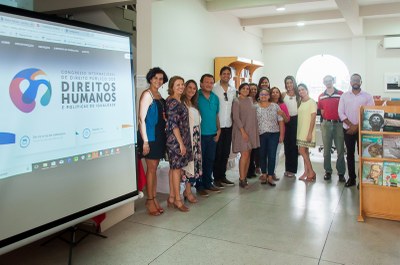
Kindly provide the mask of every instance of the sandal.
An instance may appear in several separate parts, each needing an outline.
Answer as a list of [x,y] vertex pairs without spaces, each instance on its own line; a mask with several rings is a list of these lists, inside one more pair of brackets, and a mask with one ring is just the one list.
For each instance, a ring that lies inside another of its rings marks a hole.
[[[188,212],[189,210],[189,208],[180,200],[175,200],[173,204],[175,208],[176,207],[179,211],[184,212]],[[180,206],[176,203],[179,202],[180,202],[181,205]]]
[[303,181],[307,180],[307,177],[304,173],[302,176],[298,178],[298,180],[302,180]]
[[154,202],[154,203],[157,209],[160,213],[160,214],[164,213],[164,209],[160,206],[158,201],[156,197],[153,198]]
[[314,174],[314,175],[310,177],[306,177],[306,180],[311,182],[315,182],[316,180],[316,174]]
[[198,202],[197,198],[192,194],[194,193],[190,193],[188,194],[184,191],[183,193],[184,201],[189,201],[191,203],[196,203]]
[[246,188],[244,189],[248,188],[249,184],[248,186],[248,183],[246,179],[241,180],[240,178],[239,180],[239,186],[242,188]]
[[[153,216],[157,216],[161,214],[157,208],[154,202],[154,198],[148,198],[146,201],[146,207],[149,215]],[[153,211],[151,210],[149,204],[150,206],[150,201],[153,201],[153,206],[154,204],[155,210]]]

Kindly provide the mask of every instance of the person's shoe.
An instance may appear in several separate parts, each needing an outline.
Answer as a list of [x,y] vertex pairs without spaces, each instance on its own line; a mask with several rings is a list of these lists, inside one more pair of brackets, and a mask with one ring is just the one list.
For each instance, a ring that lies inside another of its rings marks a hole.
[[249,186],[246,179],[243,180],[239,179],[239,186],[242,188],[247,189]]
[[209,197],[209,193],[206,191],[202,189],[203,190],[197,190],[197,194],[199,194],[201,196],[205,197]]
[[228,186],[234,186],[235,184],[235,183],[225,178],[221,180],[221,184],[222,183]]
[[208,191],[212,191],[213,192],[220,193],[221,191],[219,188],[213,185],[209,186],[211,187],[204,188]]
[[225,188],[222,184],[221,181],[214,181],[214,185],[218,188],[220,189],[224,189]]
[[327,172],[326,172],[324,176],[324,180],[331,180],[331,173]]
[[280,178],[276,176],[276,174],[274,174],[273,176],[272,174],[272,179],[275,181],[279,181],[280,179]]
[[350,187],[356,185],[356,179],[353,178],[349,178],[345,184],[345,187]]
[[339,174],[339,182],[346,182],[346,180],[344,174]]

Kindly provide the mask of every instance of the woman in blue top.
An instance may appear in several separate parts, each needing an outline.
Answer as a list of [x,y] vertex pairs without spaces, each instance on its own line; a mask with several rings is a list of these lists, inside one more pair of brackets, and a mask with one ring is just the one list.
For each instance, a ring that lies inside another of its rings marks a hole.
[[158,91],[161,86],[168,81],[168,77],[164,71],[158,67],[154,68],[150,69],[146,76],[147,81],[150,85],[148,89],[143,92],[140,98],[139,109],[139,129],[140,133],[138,143],[139,151],[145,159],[147,167],[146,175],[147,183],[147,195],[146,206],[149,214],[155,216],[159,215],[165,211],[161,208],[156,198],[157,177],[156,172],[160,159],[165,158],[166,140],[165,128],[166,126],[165,101]]

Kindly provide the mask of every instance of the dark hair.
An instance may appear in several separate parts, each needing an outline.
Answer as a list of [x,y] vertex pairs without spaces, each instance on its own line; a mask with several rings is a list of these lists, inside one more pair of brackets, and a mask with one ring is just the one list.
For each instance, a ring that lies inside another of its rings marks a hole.
[[169,80],[168,89],[168,94],[172,96],[174,94],[173,87],[176,81],[178,80],[182,80],[184,83],[184,79],[182,77],[178,76],[174,76]]
[[248,86],[250,88],[248,83],[245,82],[241,84],[240,85],[238,89],[238,93],[239,92],[246,86]]
[[359,80],[362,81],[362,78],[360,74],[356,73],[355,73],[351,75],[350,80],[353,76],[357,76],[361,79]]
[[231,73],[229,74],[232,74],[232,71],[230,67],[228,66],[223,66],[220,71],[220,75],[222,75],[222,73],[226,70],[227,70]]
[[307,86],[303,83],[301,83],[297,85],[297,88],[301,86],[301,87],[306,88],[304,89],[308,92],[309,91]]
[[158,74],[163,74],[163,84],[165,84],[169,80],[167,75],[162,69],[158,67],[153,67],[155,68],[150,69],[146,76],[146,79],[149,84],[150,84],[150,80]]
[[[275,89],[276,90],[278,91],[280,96],[279,95],[278,102],[279,103],[283,103],[282,93],[281,92],[279,88],[277,87],[272,87],[269,92],[270,92],[270,95],[272,95],[272,93]],[[272,96],[271,96],[269,101],[273,102],[272,101]]]
[[296,81],[294,77],[292,76],[286,76],[284,80],[285,89],[287,90],[286,82],[289,80],[291,80],[293,82],[293,86],[296,98],[296,100],[299,107],[300,101],[300,96],[298,92],[298,86]]
[[257,84],[255,83],[249,83],[249,86],[256,86],[258,88]]
[[194,84],[196,88],[196,92],[193,96],[190,101],[191,101],[192,106],[198,109],[198,102],[197,104],[198,98],[198,86],[195,80],[191,79],[186,81],[185,86],[184,92],[181,97],[181,101],[185,103],[189,100],[188,99],[186,96],[186,88],[190,83]]
[[261,89],[261,85],[264,80],[267,80],[269,84],[268,89],[270,88],[270,82],[268,78],[269,77],[264,76],[260,78],[259,81],[258,85],[258,89]]
[[204,78],[208,77],[213,79],[213,81],[215,81],[214,76],[210,74],[203,74],[201,78],[200,79],[200,83],[203,83],[204,79]]

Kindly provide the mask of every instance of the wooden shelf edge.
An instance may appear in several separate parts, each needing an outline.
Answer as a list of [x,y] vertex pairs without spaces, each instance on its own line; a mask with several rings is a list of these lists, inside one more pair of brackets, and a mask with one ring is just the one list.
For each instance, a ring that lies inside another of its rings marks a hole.
[[357,221],[360,222],[365,222],[365,220],[362,214],[361,214],[359,215],[358,216]]

